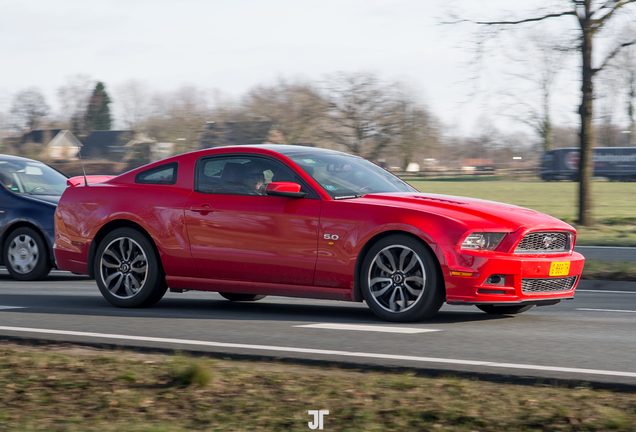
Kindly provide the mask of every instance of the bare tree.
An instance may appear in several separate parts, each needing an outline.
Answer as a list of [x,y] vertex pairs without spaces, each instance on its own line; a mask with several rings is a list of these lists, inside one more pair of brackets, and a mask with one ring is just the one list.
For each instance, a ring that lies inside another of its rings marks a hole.
[[482,26],[500,28],[538,22],[566,17],[573,17],[578,27],[578,40],[576,48],[581,56],[581,100],[579,108],[579,113],[581,121],[580,134],[579,199],[579,213],[578,222],[585,226],[593,225],[591,186],[591,178],[593,173],[592,158],[592,147],[594,142],[593,117],[593,100],[594,96],[593,83],[595,75],[600,71],[617,55],[625,48],[636,43],[636,39],[621,41],[617,42],[600,63],[595,67],[592,60],[594,42],[600,33],[614,22],[620,12],[628,10],[627,6],[636,0],[562,0],[563,8],[552,12],[542,12],[532,17],[514,20],[486,21],[469,21]]
[[6,98],[6,94],[0,89],[0,138],[4,137],[7,132],[8,132],[9,128],[9,116],[6,110],[6,104],[5,106]]
[[212,116],[212,111],[208,104],[205,91],[192,86],[183,86],[174,92],[163,95],[157,95],[152,99],[153,113],[147,120],[143,128],[152,136],[160,141],[177,142],[176,152],[184,152],[198,149],[198,143],[200,135],[204,131],[206,123]]
[[144,128],[146,122],[151,115],[153,110],[151,93],[147,86],[142,82],[138,80],[130,80],[115,88],[115,103],[124,123],[126,128],[133,130],[140,130]]
[[516,69],[521,71],[507,72],[513,79],[529,84],[529,91],[539,95],[537,104],[526,92],[506,92],[505,95],[512,100],[510,113],[505,115],[530,127],[540,139],[544,151],[550,151],[554,146],[553,123],[551,113],[551,101],[553,90],[558,74],[563,68],[563,63],[570,52],[563,42],[559,42],[555,36],[549,32],[543,31],[537,31],[527,32],[512,52],[508,54]]
[[92,91],[97,83],[88,76],[79,74],[68,78],[66,84],[58,88],[57,94],[60,105],[60,119],[73,134],[79,135],[85,132],[84,119]]
[[[629,145],[636,146],[636,46],[632,45],[625,49],[618,55],[616,61],[613,65],[617,70],[623,85],[626,91],[625,100],[625,108],[629,123]],[[636,30],[633,26],[629,26],[624,29],[624,34],[636,34]]]
[[420,103],[415,96],[416,92],[411,88],[405,85],[398,85],[397,90],[395,94],[396,98],[392,117],[395,117],[395,124],[393,141],[396,141],[399,149],[400,162],[405,169],[410,163],[421,159],[417,156],[423,156],[439,145],[439,125],[438,121],[425,106]]
[[326,103],[316,88],[312,84],[303,82],[291,82],[281,79],[276,84],[268,86],[258,86],[249,91],[244,102],[245,106],[249,112],[273,122],[275,128],[283,134],[287,144],[314,142],[317,138],[317,127],[326,110]]
[[36,87],[31,88],[18,92],[13,99],[10,113],[13,120],[13,125],[17,130],[28,129],[36,129],[40,124],[43,119],[49,112],[49,107],[43,95]]
[[373,159],[377,158],[382,148],[389,144],[395,135],[397,124],[394,113],[396,106],[393,87],[382,83],[375,75],[364,73],[357,73],[351,74],[339,73],[329,76],[326,81],[324,92],[328,108],[322,127],[322,134],[324,138],[342,147],[351,153]]
[[620,128],[617,124],[617,111],[619,111],[619,102],[621,101],[622,85],[621,78],[616,68],[609,68],[597,77],[597,84],[595,93],[596,115],[595,114],[596,145],[606,147],[611,147],[619,145],[621,138]]

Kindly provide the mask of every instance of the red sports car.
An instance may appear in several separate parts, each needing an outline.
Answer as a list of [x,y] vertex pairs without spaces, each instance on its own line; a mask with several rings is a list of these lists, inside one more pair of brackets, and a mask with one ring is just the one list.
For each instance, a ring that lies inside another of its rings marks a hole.
[[483,200],[421,193],[391,173],[365,159],[332,150],[296,146],[264,145],[215,148],[179,155],[134,170],[98,184],[69,186],[61,198],[55,216],[55,256],[58,268],[94,277],[104,298],[118,307],[148,307],[161,299],[168,287],[174,292],[189,290],[216,291],[231,301],[254,301],[270,295],[357,301],[364,300],[376,315],[390,321],[415,321],[433,317],[443,303],[473,305],[488,313],[511,314],[523,312],[535,305],[549,305],[572,298],[584,265],[584,257],[573,251],[577,232],[565,222],[532,210]]

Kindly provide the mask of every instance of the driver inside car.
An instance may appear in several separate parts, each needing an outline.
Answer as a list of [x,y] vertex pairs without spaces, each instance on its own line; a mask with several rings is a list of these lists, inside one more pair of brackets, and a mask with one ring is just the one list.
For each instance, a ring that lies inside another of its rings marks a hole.
[[262,170],[257,167],[252,167],[248,169],[243,182],[250,190],[255,192],[259,194],[263,194],[263,188],[265,180],[264,175]]
[[12,190],[17,190],[17,188],[13,186],[13,183],[10,174],[8,175],[4,173],[0,173],[0,181],[7,189]]

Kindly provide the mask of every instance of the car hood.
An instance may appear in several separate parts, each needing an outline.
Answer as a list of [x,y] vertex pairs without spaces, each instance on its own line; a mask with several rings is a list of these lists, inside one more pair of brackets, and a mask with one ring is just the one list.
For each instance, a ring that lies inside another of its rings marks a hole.
[[58,204],[61,197],[62,196],[48,195],[26,195],[22,194],[21,197],[30,201],[39,202],[44,202],[50,204],[56,205]]
[[464,224],[472,228],[502,230],[513,232],[521,228],[526,228],[535,230],[550,229],[574,230],[571,226],[560,220],[540,212],[514,205],[479,199],[447,195],[420,193],[387,193],[367,195],[360,199],[379,205],[395,206],[438,214]]

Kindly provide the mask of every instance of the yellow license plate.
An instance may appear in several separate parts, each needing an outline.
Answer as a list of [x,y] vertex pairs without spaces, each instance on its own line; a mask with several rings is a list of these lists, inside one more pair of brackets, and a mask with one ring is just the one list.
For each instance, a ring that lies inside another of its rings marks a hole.
[[568,275],[569,273],[570,266],[570,262],[553,262],[550,267],[549,276],[557,276]]

